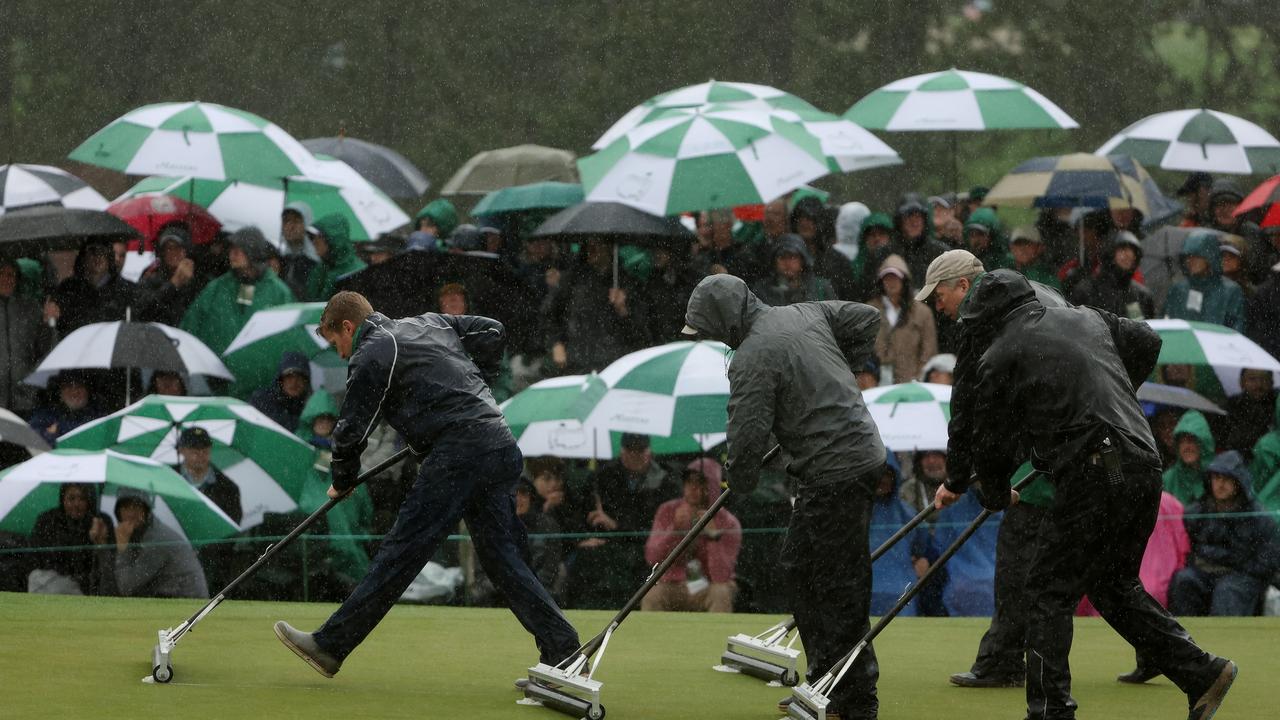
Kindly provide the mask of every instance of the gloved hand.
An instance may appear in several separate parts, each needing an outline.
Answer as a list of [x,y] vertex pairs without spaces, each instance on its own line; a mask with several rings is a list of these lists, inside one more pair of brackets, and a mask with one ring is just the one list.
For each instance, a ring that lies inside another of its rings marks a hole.
[[361,466],[359,455],[340,458],[335,455],[330,465],[331,483],[334,488],[341,491],[353,489],[358,483]]
[[729,488],[736,495],[743,496],[751,494],[758,487],[759,478],[758,474],[748,479],[744,473],[734,473],[730,469],[726,468],[727,477],[726,482]]

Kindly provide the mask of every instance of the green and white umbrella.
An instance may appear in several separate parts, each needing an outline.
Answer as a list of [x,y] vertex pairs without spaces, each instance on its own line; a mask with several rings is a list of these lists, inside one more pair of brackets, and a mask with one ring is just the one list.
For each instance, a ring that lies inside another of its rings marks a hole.
[[154,518],[193,541],[213,540],[232,536],[239,530],[234,522],[208,498],[170,468],[154,460],[111,451],[88,451],[60,447],[0,472],[0,529],[25,535],[31,533],[39,514],[59,506],[60,486],[69,483],[101,484],[99,509],[110,514],[114,508],[116,496],[124,489],[146,495],[151,503]]
[[59,439],[59,447],[92,450],[108,449],[127,454],[143,456],[167,465],[179,464],[176,443],[181,430],[187,427],[200,427],[207,431],[213,442],[212,463],[240,487],[243,514],[241,529],[259,525],[265,512],[290,512],[296,509],[313,462],[315,449],[247,403],[228,397],[183,397],[152,395],[113,414],[82,426]]
[[279,238],[281,225],[281,212],[287,203],[301,201],[310,205],[315,219],[337,213],[346,219],[351,230],[351,239],[358,242],[372,240],[409,222],[409,217],[388,197],[343,162],[316,158],[311,175],[255,181],[209,180],[189,177],[175,178],[155,176],[144,179],[125,192],[122,197],[162,194],[179,198],[204,207],[230,232],[249,226],[257,227],[270,238]]
[[[547,456],[582,459],[612,459],[619,453],[622,433],[596,425],[585,425],[576,413],[584,409],[589,410],[598,394],[587,394],[596,376],[572,375],[545,380],[531,386],[504,403],[502,409],[523,453],[528,457]],[[711,448],[724,442],[723,424],[719,431],[710,433],[651,437],[651,448],[655,455],[690,453]]]
[[[1270,370],[1280,382],[1280,362],[1247,337],[1227,327],[1203,322],[1167,319],[1145,321],[1160,335],[1163,342],[1158,359],[1158,365],[1180,364],[1192,366],[1199,369],[1212,369],[1213,373],[1201,372],[1196,375],[1197,386],[1193,389],[1202,394],[1221,399],[1241,392],[1239,374],[1242,369]],[[1215,380],[1218,387],[1212,386]]]
[[688,108],[714,104],[731,104],[739,109],[754,110],[772,110],[817,111],[815,107],[801,98],[769,86],[750,83],[712,81],[688,86],[656,95],[630,110],[618,120],[601,136],[591,146],[593,150],[601,150],[635,127],[654,118],[668,108]]
[[1145,165],[1169,170],[1237,174],[1280,174],[1280,141],[1260,126],[1242,118],[1210,109],[1186,109],[1154,114],[1137,121],[1115,135],[1095,152],[1099,155],[1122,153],[1130,155]]
[[1077,128],[1079,124],[1054,103],[1035,90],[1015,81],[994,75],[953,69],[945,71],[923,74],[897,80],[874,91],[861,99],[844,113],[844,117],[865,128],[890,131],[978,131],[1002,129]]
[[832,171],[819,139],[794,120],[772,111],[734,109],[727,106],[704,106],[663,112],[663,116],[637,126],[600,151],[577,161],[588,202],[619,202],[656,215],[674,215],[682,212],[765,203]]
[[233,389],[248,391],[270,384],[275,378],[282,355],[286,352],[299,352],[321,368],[345,367],[345,362],[341,360],[328,344],[315,333],[326,303],[314,302],[310,303],[292,303],[256,311],[223,352],[223,361],[236,377],[236,384]]
[[878,428],[882,441],[887,448],[896,452],[909,452],[929,450],[946,450],[950,412],[951,385],[911,382],[869,389],[863,393],[863,399]]
[[723,433],[726,427],[729,386],[727,375],[729,349],[720,342],[683,342],[670,343],[630,353],[613,362],[597,375],[590,377],[578,410],[587,424],[615,431],[661,436]]
[[273,123],[246,111],[210,103],[192,102],[170,102],[143,106],[128,112],[91,136],[69,154],[70,159],[132,175],[180,177],[186,176],[215,180],[270,180],[307,174],[316,159],[298,141]]

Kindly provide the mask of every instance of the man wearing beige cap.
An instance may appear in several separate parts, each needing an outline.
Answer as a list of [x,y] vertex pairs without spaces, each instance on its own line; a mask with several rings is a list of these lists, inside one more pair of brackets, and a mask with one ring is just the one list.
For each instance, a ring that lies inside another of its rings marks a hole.
[[927,268],[924,285],[915,296],[915,300],[928,304],[932,301],[937,310],[953,320],[957,319],[960,304],[976,278],[985,271],[982,264],[969,250],[955,249],[943,253],[933,260]]

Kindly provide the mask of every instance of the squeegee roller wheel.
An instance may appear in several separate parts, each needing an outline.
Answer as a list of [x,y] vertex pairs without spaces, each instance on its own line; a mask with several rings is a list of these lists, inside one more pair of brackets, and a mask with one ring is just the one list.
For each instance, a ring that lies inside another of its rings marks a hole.
[[796,686],[799,682],[799,676],[797,671],[793,670],[787,670],[780,674],[779,680],[783,686],[790,687]]
[[588,720],[603,720],[606,715],[605,707],[602,705],[595,709],[589,711],[587,716]]
[[167,683],[171,681],[173,673],[171,665],[167,665],[167,664],[153,667],[152,676],[157,683]]

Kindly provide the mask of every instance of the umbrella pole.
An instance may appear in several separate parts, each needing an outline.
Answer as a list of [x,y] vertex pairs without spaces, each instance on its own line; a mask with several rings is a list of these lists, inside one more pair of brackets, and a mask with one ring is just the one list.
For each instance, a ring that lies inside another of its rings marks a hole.
[[[131,404],[131,384],[132,368],[127,366],[126,371],[126,406]],[[125,323],[131,322],[131,306],[126,306]]]
[[951,141],[952,169],[952,187],[955,192],[960,192],[960,187],[958,164],[958,154],[957,147],[956,132],[949,133]]
[[614,243],[612,246],[612,258],[613,288],[615,289],[619,288],[619,251],[618,244]]

